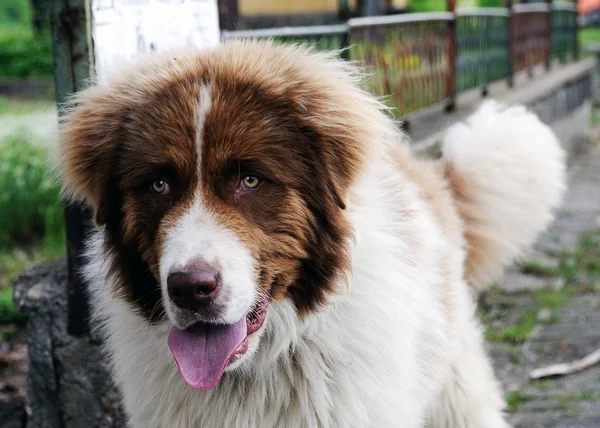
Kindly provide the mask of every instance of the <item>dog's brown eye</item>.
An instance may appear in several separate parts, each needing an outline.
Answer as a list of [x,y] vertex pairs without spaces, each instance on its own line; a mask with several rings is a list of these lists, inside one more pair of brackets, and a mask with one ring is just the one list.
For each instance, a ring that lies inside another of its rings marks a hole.
[[166,181],[162,180],[155,180],[152,185],[152,190],[158,194],[162,196],[165,196],[170,194],[171,190],[169,185]]
[[241,186],[246,190],[251,190],[255,189],[260,185],[261,181],[258,177],[251,175],[246,175],[241,181]]

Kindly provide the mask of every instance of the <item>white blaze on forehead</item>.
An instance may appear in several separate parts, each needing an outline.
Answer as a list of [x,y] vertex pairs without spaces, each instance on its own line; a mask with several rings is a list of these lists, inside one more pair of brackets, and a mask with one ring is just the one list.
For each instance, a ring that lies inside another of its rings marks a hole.
[[198,158],[199,166],[202,153],[202,133],[207,112],[209,111],[212,106],[212,102],[211,91],[210,87],[206,84],[202,84],[200,91],[200,97],[199,104],[197,110],[197,117],[196,132],[197,138]]
[[[200,179],[192,205],[167,232],[163,247],[159,266],[162,292],[167,314],[172,315],[173,309],[167,294],[167,278],[170,273],[181,270],[198,260],[209,264],[221,274],[222,290],[217,299],[217,303],[223,307],[224,311],[221,322],[226,323],[233,323],[244,317],[253,305],[257,289],[254,280],[254,260],[249,250],[235,233],[220,223],[218,219],[203,202],[200,189]],[[200,177],[200,160],[203,147],[202,132],[206,115],[211,107],[211,92],[209,86],[203,84],[197,111],[197,134],[198,166],[197,173]]]

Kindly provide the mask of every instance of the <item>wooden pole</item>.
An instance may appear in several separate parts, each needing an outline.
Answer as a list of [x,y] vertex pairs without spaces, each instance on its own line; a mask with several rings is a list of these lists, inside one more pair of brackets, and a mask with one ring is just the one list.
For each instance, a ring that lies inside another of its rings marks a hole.
[[218,8],[220,30],[234,31],[239,29],[239,15],[238,0],[218,0],[217,4]]
[[[52,37],[53,58],[55,73],[55,89],[59,115],[63,114],[62,107],[70,95],[83,88],[91,75],[94,62],[91,33],[91,19],[90,0],[54,0],[50,12],[50,25]],[[89,329],[89,306],[84,283],[79,271],[82,254],[84,236],[91,217],[90,213],[75,205],[66,205],[65,210],[65,215],[67,242],[68,276],[68,332],[75,335],[87,333]]]

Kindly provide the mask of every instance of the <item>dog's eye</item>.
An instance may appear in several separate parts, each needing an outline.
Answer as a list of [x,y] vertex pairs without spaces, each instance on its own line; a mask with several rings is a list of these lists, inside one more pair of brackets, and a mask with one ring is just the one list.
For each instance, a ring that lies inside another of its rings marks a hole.
[[158,179],[160,180],[155,180],[152,184],[152,190],[156,193],[162,196],[166,196],[170,194],[171,190],[170,186],[169,185],[166,181],[162,180]]
[[243,177],[240,183],[242,189],[247,190],[253,190],[257,188],[261,183],[261,179],[255,176],[251,175],[248,175]]

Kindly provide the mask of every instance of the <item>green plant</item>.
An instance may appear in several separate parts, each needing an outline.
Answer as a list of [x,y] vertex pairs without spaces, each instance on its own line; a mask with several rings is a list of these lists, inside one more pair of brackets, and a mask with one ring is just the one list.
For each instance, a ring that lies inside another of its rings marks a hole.
[[15,323],[20,321],[20,316],[14,307],[12,300],[12,288],[6,288],[1,290],[0,291],[0,324]]
[[511,392],[507,395],[506,400],[509,412],[514,413],[516,412],[521,404],[531,399],[531,397],[519,390]]
[[4,28],[8,26],[21,25],[28,25],[31,19],[31,5],[30,0],[3,0],[0,3],[0,26]]
[[55,110],[55,103],[51,97],[42,96],[35,99],[28,99],[16,97],[8,97],[0,96],[0,116],[8,114],[17,116],[28,115],[33,113],[37,113],[53,111]]
[[35,35],[28,26],[9,26],[0,30],[0,76],[7,77],[19,77],[50,76],[53,72],[53,64],[50,39],[48,34]]
[[523,273],[541,277],[550,277],[558,275],[559,271],[556,267],[551,266],[547,265],[534,261],[525,261],[520,264],[520,268]]
[[504,0],[479,0],[475,3],[477,3],[479,7],[494,8],[501,8],[506,7],[506,1]]
[[443,11],[447,10],[447,0],[409,0],[407,8],[409,12],[422,12]]
[[568,395],[562,395],[558,397],[558,403],[560,407],[563,411],[568,413],[572,413],[576,410],[578,406],[577,407],[576,397]]
[[64,240],[64,225],[62,219],[63,208],[59,198],[59,186],[51,179],[47,162],[48,155],[45,150],[32,142],[26,132],[21,131],[16,134],[6,138],[0,144],[0,217],[0,246],[5,248],[16,245],[30,243],[42,237],[45,244],[56,246],[57,242]]

